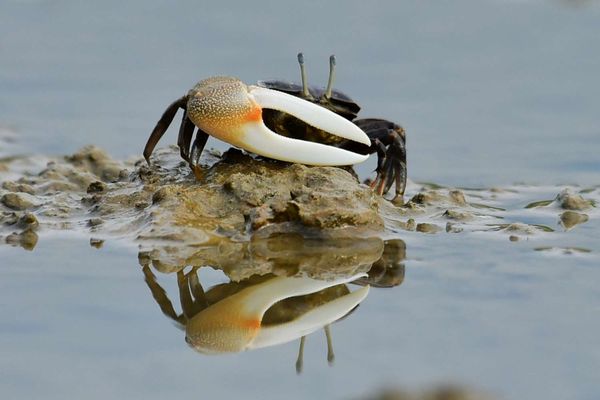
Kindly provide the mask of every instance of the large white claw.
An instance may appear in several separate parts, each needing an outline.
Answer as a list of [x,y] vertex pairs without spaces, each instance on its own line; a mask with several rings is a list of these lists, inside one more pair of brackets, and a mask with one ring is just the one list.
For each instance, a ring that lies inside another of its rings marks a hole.
[[315,127],[334,135],[371,146],[370,138],[357,126],[348,120],[323,107],[286,93],[257,86],[249,86],[249,92],[261,107],[278,110],[292,115]]
[[[261,120],[246,122],[241,130],[245,133],[243,140],[244,148],[261,155],[279,160],[314,165],[332,166],[357,164],[366,160],[368,155],[359,154],[332,146],[285,137],[270,130]],[[350,121],[320,106],[294,96],[285,93],[256,86],[249,86],[249,93],[255,102],[262,108],[274,109],[292,115],[310,125],[334,135],[370,146],[370,140],[364,132]]]
[[262,328],[252,342],[248,345],[247,349],[253,349],[266,347],[285,343],[307,335],[332,323],[343,317],[358,305],[367,295],[369,291],[369,286],[363,287],[308,311],[304,314],[296,319],[282,324]]
[[336,136],[361,143],[370,146],[370,140],[364,132],[351,122],[329,110],[313,103],[285,93],[256,86],[247,86],[237,78],[227,77],[213,77],[200,82],[188,93],[187,115],[201,130],[221,140],[254,153],[279,160],[314,165],[332,166],[357,164],[366,160],[368,155],[359,154],[332,146],[285,137],[274,132],[265,125],[262,116],[263,108],[278,110],[292,115],[310,125]]

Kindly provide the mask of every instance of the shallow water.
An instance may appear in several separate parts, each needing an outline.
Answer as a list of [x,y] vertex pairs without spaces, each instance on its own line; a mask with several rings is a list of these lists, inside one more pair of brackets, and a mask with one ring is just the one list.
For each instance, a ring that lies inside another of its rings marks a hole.
[[[581,238],[599,229],[596,220],[572,240],[534,237],[514,243],[509,240],[472,234],[427,235],[408,232],[402,235],[407,247],[404,282],[398,287],[383,289],[375,288],[352,315],[331,327],[336,360],[332,367],[327,366],[325,336],[318,332],[308,336],[304,358],[304,372],[298,377],[295,370],[298,340],[279,346],[231,355],[200,356],[186,345],[183,334],[161,313],[143,279],[135,248],[108,241],[102,249],[91,248],[86,239],[61,234],[41,239],[33,253],[6,246],[0,247],[3,262],[2,275],[1,341],[4,355],[0,364],[0,385],[10,398],[35,397],[61,398],[69,394],[89,398],[130,395],[157,398],[166,395],[235,397],[251,391],[256,398],[307,397],[356,398],[388,385],[415,389],[443,382],[459,383],[511,398],[595,398],[597,394],[598,336],[598,249],[595,240]],[[180,313],[175,275],[154,272]],[[574,244],[594,249],[590,252],[533,251],[540,246]],[[204,268],[199,275],[204,288],[227,280],[221,273]]]
[[[9,1],[3,1],[0,16],[0,125],[15,137],[16,144],[0,144],[1,156],[20,153],[68,155],[87,143],[96,143],[118,157],[138,156],[153,125],[167,104],[200,79],[215,74],[234,74],[248,82],[268,78],[298,79],[295,52],[304,50],[312,82],[326,82],[328,55],[334,51],[339,59],[337,85],[362,103],[364,116],[381,116],[400,122],[408,132],[409,175],[413,181],[482,188],[483,203],[506,208],[503,219],[551,227],[555,232],[518,233],[519,241],[511,242],[508,233],[468,229],[456,234],[396,231],[392,234],[406,242],[405,279],[399,287],[372,290],[355,312],[332,327],[335,364],[328,367],[324,333],[318,331],[307,338],[302,375],[295,375],[298,340],[276,347],[224,356],[203,356],[189,348],[182,333],[161,312],[145,282],[135,245],[111,239],[100,249],[89,246],[89,234],[42,231],[34,251],[0,245],[0,392],[3,398],[140,397],[188,396],[274,398],[360,398],[387,386],[415,390],[449,382],[489,392],[492,396],[511,399],[595,399],[599,397],[600,350],[596,342],[600,332],[599,221],[596,209],[589,212],[590,220],[566,232],[558,225],[557,208],[524,209],[530,202],[554,198],[565,186],[577,191],[593,188],[586,196],[600,200],[599,128],[600,8],[597,2],[525,1],[454,2],[435,6],[416,1],[374,6],[357,2],[316,4],[217,3],[213,4],[145,2],[83,4],[66,1]],[[176,275],[155,272],[179,313]],[[227,280],[222,273],[203,267],[199,277],[205,288]],[[418,222],[440,223],[440,215],[432,214]],[[173,127],[163,143],[175,143]],[[466,192],[476,202],[477,190]],[[408,186],[412,196],[420,185]],[[367,175],[372,162],[360,172]],[[492,186],[506,189],[499,195]]]

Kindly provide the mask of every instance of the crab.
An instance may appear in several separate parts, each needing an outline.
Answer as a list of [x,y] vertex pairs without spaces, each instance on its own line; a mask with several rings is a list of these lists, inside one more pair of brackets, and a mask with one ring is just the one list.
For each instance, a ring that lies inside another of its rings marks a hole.
[[143,268],[145,280],[154,298],[164,314],[186,333],[186,342],[201,354],[225,354],[273,346],[300,339],[300,346],[296,367],[298,374],[302,369],[304,344],[307,336],[323,327],[327,340],[327,359],[331,365],[334,359],[330,325],[349,315],[366,298],[371,288],[367,285],[351,292],[346,284],[367,276],[364,272],[327,281],[305,277],[267,276],[253,276],[238,282],[221,283],[205,291],[200,282],[198,275],[199,267],[193,267],[189,272],[177,271],[177,281],[183,314],[177,314],[165,291],[158,282],[147,263]]
[[[308,86],[303,54],[298,53],[302,81],[301,85],[280,80],[259,81],[256,85],[247,85],[237,78],[222,76],[213,77],[200,81],[186,94],[169,105],[157,123],[146,144],[143,155],[148,163],[155,146],[168,128],[179,109],[184,109],[177,142],[181,156],[197,175],[200,156],[209,135],[252,153],[277,160],[311,165],[332,166],[346,166],[361,163],[374,153],[378,155],[376,177],[371,183],[372,190],[384,196],[395,182],[395,197],[402,198],[406,184],[406,163],[405,132],[402,127],[391,121],[376,118],[356,119],[360,106],[344,93],[333,89],[336,62],[335,55],[330,57],[330,71],[326,88]],[[195,127],[198,131],[192,144]]]

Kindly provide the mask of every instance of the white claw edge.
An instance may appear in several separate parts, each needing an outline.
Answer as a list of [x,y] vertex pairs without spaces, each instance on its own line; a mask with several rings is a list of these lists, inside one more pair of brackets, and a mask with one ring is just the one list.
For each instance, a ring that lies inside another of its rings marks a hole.
[[[279,160],[313,165],[328,166],[351,165],[363,162],[367,159],[369,155],[364,155],[328,145],[289,138],[278,134],[272,131],[261,121],[249,121],[244,123],[242,127],[243,137],[243,147],[247,150],[261,155]],[[336,136],[361,143],[370,146],[370,139],[361,129],[348,120],[318,105],[294,96],[281,92],[256,86],[249,86],[249,95],[260,107],[281,111],[292,115],[310,125]]]

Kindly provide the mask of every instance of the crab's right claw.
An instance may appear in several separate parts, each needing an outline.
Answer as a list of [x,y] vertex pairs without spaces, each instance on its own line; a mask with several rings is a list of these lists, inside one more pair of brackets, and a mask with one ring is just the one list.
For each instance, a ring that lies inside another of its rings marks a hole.
[[366,160],[368,156],[324,144],[289,138],[272,131],[264,123],[262,117],[263,108],[278,110],[289,114],[314,127],[336,136],[370,146],[370,139],[360,128],[344,118],[318,105],[285,93],[257,86],[248,86],[234,78],[219,77],[199,83],[195,92],[189,92],[190,100],[188,112],[193,122],[202,130],[219,139],[246,150],[263,156],[279,160],[313,165],[332,166],[357,164]]

